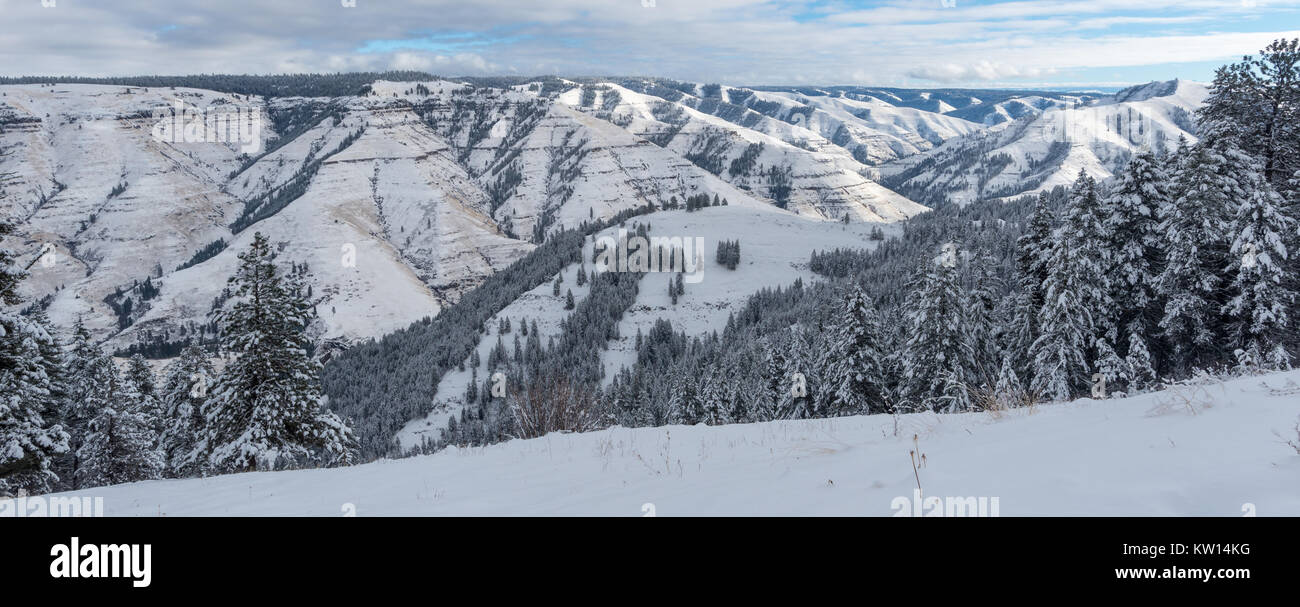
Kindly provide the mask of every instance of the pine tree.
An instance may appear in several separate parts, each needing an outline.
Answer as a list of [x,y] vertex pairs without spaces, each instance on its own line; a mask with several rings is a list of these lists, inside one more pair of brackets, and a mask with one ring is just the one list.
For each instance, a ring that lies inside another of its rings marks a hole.
[[682,380],[680,387],[674,391],[672,399],[672,408],[675,413],[678,423],[686,425],[692,425],[703,423],[706,417],[703,402],[699,395],[696,381],[694,377],[687,375]]
[[1132,374],[1126,361],[1120,357],[1106,339],[1100,337],[1095,345],[1096,357],[1092,366],[1105,380],[1108,392],[1120,391],[1128,385]]
[[[61,425],[51,422],[57,415],[57,401],[62,391],[61,378],[55,355],[58,345],[41,318],[28,318],[6,311],[5,305],[15,306],[21,302],[17,292],[18,283],[26,276],[26,272],[17,267],[14,253],[0,247],[0,496],[12,496],[22,491],[31,494],[49,492],[59,480],[54,459],[68,450],[69,437]],[[0,222],[0,239],[12,232],[11,224]]]
[[180,478],[201,475],[207,471],[206,460],[198,450],[199,445],[206,433],[206,423],[202,409],[212,383],[217,376],[206,354],[195,345],[184,348],[179,357],[164,369],[163,380],[158,389],[158,398],[163,418],[163,429],[159,437],[159,446],[165,459],[167,476]]
[[699,399],[702,404],[703,416],[703,422],[710,425],[718,425],[728,423],[728,417],[729,403],[727,397],[727,391],[725,386],[726,380],[721,374],[718,365],[713,364],[709,373],[700,384],[699,391]]
[[471,370],[471,377],[466,387],[466,391],[464,396],[466,405],[478,402],[478,378],[477,367],[473,367]]
[[1164,338],[1170,345],[1175,369],[1183,374],[1224,360],[1221,320],[1225,289],[1223,271],[1231,263],[1229,250],[1230,240],[1224,229],[1230,220],[1231,201],[1249,194],[1239,182],[1234,164],[1251,165],[1251,160],[1227,136],[1212,140],[1203,140],[1187,151],[1178,166],[1174,189],[1174,200],[1164,208],[1159,228],[1165,245],[1165,266],[1156,283],[1158,292],[1165,304],[1160,326]]
[[751,412],[756,421],[767,421],[775,419],[779,411],[784,409],[790,396],[788,380],[785,376],[786,360],[784,344],[776,340],[765,340],[762,344],[763,361],[762,372],[763,386],[762,397],[753,407]]
[[[1288,234],[1284,240],[1287,246],[1288,254],[1287,272],[1283,283],[1290,291],[1300,294],[1300,171],[1297,171],[1290,182],[1291,191],[1282,212],[1297,228]],[[1300,319],[1293,319],[1295,329],[1292,333],[1291,351],[1300,351]]]
[[856,286],[844,302],[841,316],[843,324],[838,329],[834,346],[835,354],[831,357],[830,382],[834,389],[833,415],[850,415],[884,411],[884,393],[887,384],[882,363],[883,357],[877,315],[861,289]]
[[966,322],[972,357],[967,366],[972,371],[967,380],[971,387],[991,387],[996,381],[1000,359],[998,343],[1001,328],[997,315],[997,294],[1000,282],[995,272],[998,261],[989,256],[981,256],[967,268],[970,275],[966,311]]
[[1055,215],[1051,206],[1048,193],[1044,191],[1038,196],[1035,206],[1022,234],[1016,242],[1016,277],[1018,284],[1007,339],[1007,348],[1013,357],[1012,364],[1017,368],[1032,372],[1032,365],[1028,354],[1032,345],[1040,333],[1038,317],[1045,303],[1045,285],[1048,278],[1054,244]]
[[1105,216],[1095,180],[1081,170],[1071,189],[1061,227],[1056,236],[1046,285],[1068,281],[1086,318],[1090,321],[1088,328],[1091,339],[1105,338],[1113,342],[1116,336],[1113,314],[1115,305],[1111,298],[1111,284],[1109,251],[1105,244],[1114,241],[1105,222]]
[[1296,229],[1295,221],[1284,213],[1284,202],[1259,172],[1243,172],[1243,185],[1247,190],[1246,196],[1233,201],[1235,208],[1229,231],[1233,238],[1230,248],[1230,263],[1227,268],[1231,296],[1222,309],[1228,319],[1227,332],[1229,346],[1235,350],[1256,351],[1269,360],[1279,361],[1281,368],[1289,368],[1290,353],[1285,349],[1291,338],[1292,322],[1289,311],[1297,302],[1297,294],[1289,288],[1287,242]]
[[130,389],[139,395],[140,403],[139,412],[146,416],[155,435],[161,434],[164,426],[164,418],[158,398],[155,378],[152,370],[140,354],[135,354],[129,359],[127,368],[124,374],[124,378],[130,385]]
[[1032,391],[1046,398],[1065,401],[1081,393],[1088,384],[1094,342],[1106,324],[1096,318],[1109,312],[1109,298],[1105,285],[1101,245],[1105,239],[1095,181],[1082,171],[1071,190],[1062,227],[1056,232],[1044,287],[1044,304],[1038,315],[1039,335],[1029,349],[1033,374]]
[[[1115,316],[1117,332],[1121,335],[1136,334],[1143,340],[1159,332],[1158,325],[1163,308],[1156,292],[1156,280],[1160,273],[1164,253],[1161,247],[1159,228],[1159,212],[1170,203],[1169,178],[1158,158],[1148,150],[1133,158],[1117,178],[1105,199],[1106,227],[1110,234],[1108,245],[1111,270],[1111,300],[1116,306]],[[1118,342],[1127,353],[1127,337]]]
[[349,463],[353,446],[351,431],[336,415],[324,409],[319,384],[319,364],[308,356],[310,345],[304,333],[311,318],[311,307],[302,295],[300,276],[282,275],[276,267],[268,240],[257,232],[248,250],[239,255],[240,265],[230,282],[236,303],[219,316],[223,348],[235,357],[222,371],[204,408],[207,430],[204,446],[213,469],[232,472],[276,468],[322,458],[327,463]]
[[1246,153],[1258,159],[1265,178],[1276,190],[1286,194],[1289,187],[1288,178],[1300,168],[1300,39],[1276,40],[1254,57],[1245,57],[1242,62],[1222,67],[1216,73],[1207,98],[1198,111],[1201,138],[1216,138],[1225,132],[1236,138]]
[[64,392],[59,415],[69,436],[69,448],[67,454],[59,460],[57,467],[59,474],[63,479],[62,488],[75,489],[80,487],[80,476],[77,472],[81,466],[79,451],[91,420],[97,413],[91,406],[88,396],[93,389],[95,380],[91,373],[93,364],[105,354],[96,343],[79,316],[74,323],[70,344],[62,359],[65,381]]
[[995,397],[999,406],[1003,408],[1015,407],[1025,402],[1024,387],[1014,368],[1012,357],[1004,355],[999,371],[998,379],[995,385]]
[[141,411],[141,395],[135,391],[133,385],[122,377],[111,357],[103,356],[91,363],[90,376],[95,380],[87,397],[88,408],[96,413],[89,423],[77,456],[82,463],[77,471],[80,487],[94,487],[159,478],[164,468],[163,456],[155,447],[157,437],[152,428],[150,418]]
[[1046,398],[1061,401],[1068,400],[1081,392],[1088,381],[1089,366],[1087,360],[1088,342],[1090,335],[1089,319],[1084,317],[1072,284],[1068,281],[1060,282],[1054,281],[1049,288],[1047,300],[1039,317],[1042,332],[1031,347],[1030,353],[1033,363],[1032,391]]
[[1032,295],[1031,304],[1037,309],[1041,309],[1045,296],[1043,284],[1047,281],[1055,239],[1054,234],[1056,219],[1048,193],[1045,191],[1040,193],[1023,233],[1017,240],[1016,251],[1017,274],[1022,290]]
[[[784,405],[776,411],[776,419],[807,419],[820,417],[818,407],[819,396],[818,391],[820,387],[816,373],[818,363],[812,345],[805,332],[799,325],[790,328],[788,340],[788,350],[785,360],[785,368],[782,375],[786,380],[784,384],[785,395],[782,399]],[[802,388],[797,395],[793,388],[802,384]]]
[[1159,382],[1152,363],[1151,356],[1144,340],[1138,333],[1129,333],[1128,355],[1125,360],[1130,374],[1129,389],[1130,393],[1137,393],[1155,388]]
[[973,411],[975,408],[973,395],[967,381],[963,377],[963,369],[954,361],[952,366],[939,372],[941,391],[935,402],[934,409],[947,413],[957,413]]
[[1032,378],[1032,362],[1028,354],[1033,343],[1039,335],[1038,317],[1043,304],[1033,305],[1034,294],[1021,290],[1017,290],[1009,295],[1009,318],[1004,335],[1004,351],[1009,354],[1010,362],[1014,369],[1019,369],[1026,379]]
[[920,270],[909,288],[904,305],[907,317],[905,323],[909,335],[903,347],[902,371],[903,395],[913,410],[939,410],[949,402],[943,397],[947,386],[957,383],[966,383],[973,374],[966,366],[972,358],[972,347],[965,322],[966,295],[959,283],[955,266],[940,261]]

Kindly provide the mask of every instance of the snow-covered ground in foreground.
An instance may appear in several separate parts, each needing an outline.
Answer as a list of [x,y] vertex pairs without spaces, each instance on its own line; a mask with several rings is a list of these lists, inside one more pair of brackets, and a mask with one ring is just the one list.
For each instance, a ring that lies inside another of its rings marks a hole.
[[641,516],[647,502],[657,515],[891,515],[895,497],[912,497],[916,482],[908,454],[915,434],[928,463],[918,472],[926,496],[999,498],[1000,515],[1184,515],[1241,516],[1244,504],[1253,504],[1259,516],[1300,516],[1300,456],[1283,438],[1294,439],[1300,407],[1300,370],[1105,401],[1085,400],[1012,411],[1004,414],[908,415],[897,418],[876,416],[709,427],[616,428],[581,435],[559,435],[339,469],[252,473],[201,479],[155,481],[87,490],[76,495],[103,496],[107,516],[250,515],[339,516],[354,507],[356,515],[596,515]]

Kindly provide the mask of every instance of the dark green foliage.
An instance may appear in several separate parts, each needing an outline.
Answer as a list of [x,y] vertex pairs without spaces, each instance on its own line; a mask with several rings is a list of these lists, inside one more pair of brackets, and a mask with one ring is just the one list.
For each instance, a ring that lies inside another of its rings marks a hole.
[[723,240],[718,243],[715,259],[717,263],[726,267],[731,270],[735,270],[740,260],[740,240],[731,241]]

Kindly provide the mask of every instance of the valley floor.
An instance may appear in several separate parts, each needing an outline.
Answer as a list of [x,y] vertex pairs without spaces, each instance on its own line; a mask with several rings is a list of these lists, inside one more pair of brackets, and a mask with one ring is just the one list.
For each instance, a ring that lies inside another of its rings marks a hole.
[[[615,428],[581,435],[563,434],[339,469],[253,473],[198,479],[154,481],[86,490],[76,495],[101,496],[108,516],[273,515],[335,516],[444,515],[777,515],[892,515],[898,498],[913,499],[918,475],[926,496],[997,498],[1000,516],[1076,515],[1239,516],[1251,509],[1260,516],[1300,516],[1300,455],[1286,441],[1295,441],[1300,407],[1300,370],[1103,401],[1086,399],[994,414],[875,416],[708,427]],[[914,434],[927,463],[915,475],[909,459]]]

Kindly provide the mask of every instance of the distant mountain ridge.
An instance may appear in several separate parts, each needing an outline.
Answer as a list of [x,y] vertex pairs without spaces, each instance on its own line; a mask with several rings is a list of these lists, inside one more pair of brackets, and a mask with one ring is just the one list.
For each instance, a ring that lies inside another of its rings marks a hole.
[[[228,302],[223,283],[255,231],[276,242],[282,262],[308,266],[318,314],[314,337],[346,344],[390,332],[439,310],[558,230],[647,205],[663,208],[701,197],[743,207],[770,207],[814,221],[893,222],[924,212],[938,188],[957,200],[1049,186],[1076,164],[1103,175],[1138,143],[1107,142],[1076,163],[1056,162],[1051,145],[1023,149],[1035,166],[992,172],[989,167],[1036,125],[1104,107],[1138,111],[1165,138],[1177,137],[1199,94],[1190,83],[1144,85],[1107,97],[1031,91],[928,90],[869,87],[736,87],[648,78],[539,78],[445,79],[417,72],[379,74],[152,77],[100,79],[0,79],[0,213],[18,219],[18,233],[4,244],[21,252],[23,264],[41,261],[23,287],[28,301],[65,327],[80,318],[113,348],[167,355],[177,344],[211,339],[210,313]],[[173,143],[154,139],[152,112],[179,100],[195,108],[246,108],[260,117],[260,153],[248,155],[235,143]],[[956,160],[973,149],[987,157],[972,168]],[[1044,162],[1058,169],[1040,180]]]

